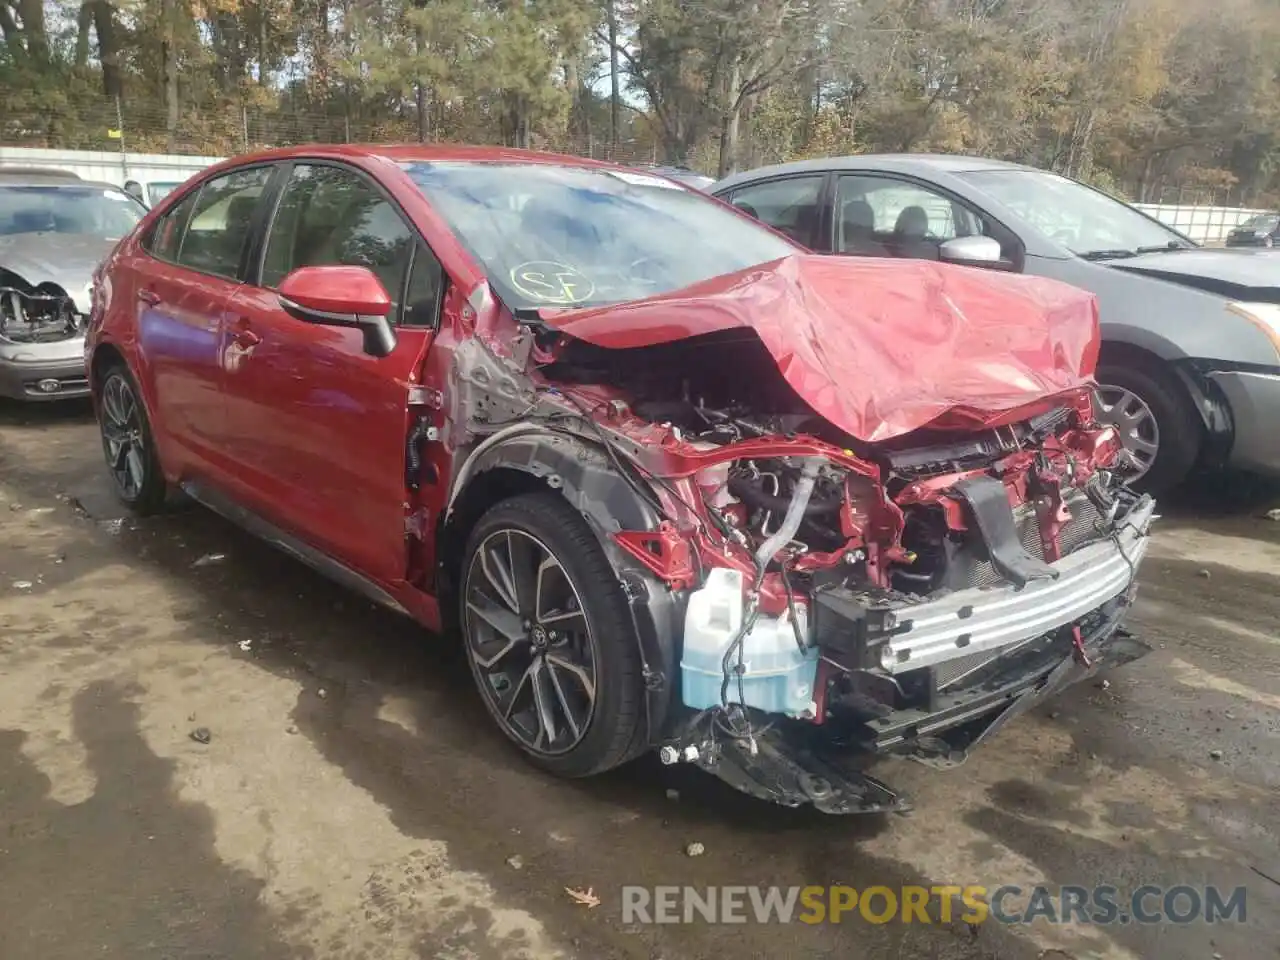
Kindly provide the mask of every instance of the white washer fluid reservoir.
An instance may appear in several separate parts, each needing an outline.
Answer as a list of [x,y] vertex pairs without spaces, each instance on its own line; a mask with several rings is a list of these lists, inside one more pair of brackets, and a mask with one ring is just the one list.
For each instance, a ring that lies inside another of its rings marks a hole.
[[[724,655],[741,629],[745,615],[744,575],[738,570],[712,567],[703,586],[691,594],[686,611],[681,664],[682,700],[690,708],[701,709],[720,704]],[[819,654],[817,647],[809,645],[803,653],[798,647],[789,611],[776,618],[761,614],[744,640],[743,651],[742,697],[746,706],[794,717],[812,718],[816,709],[814,692]],[[811,642],[807,606],[796,599],[796,619],[807,645]],[[738,678],[731,675],[728,702],[739,702]],[[735,652],[730,665],[739,660]]]

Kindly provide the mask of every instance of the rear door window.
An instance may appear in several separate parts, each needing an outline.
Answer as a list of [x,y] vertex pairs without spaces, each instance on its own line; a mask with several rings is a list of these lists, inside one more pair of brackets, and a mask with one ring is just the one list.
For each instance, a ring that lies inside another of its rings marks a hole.
[[172,262],[176,262],[183,237],[193,209],[199,196],[199,191],[195,190],[183,199],[157,222],[143,243],[144,248],[158,258]]
[[820,198],[825,177],[821,174],[792,177],[746,186],[733,192],[730,201],[732,205],[778,230],[803,246],[812,248],[820,219]]
[[[234,171],[206,182],[197,195],[175,258],[176,262],[195,270],[234,280],[239,277],[242,259],[250,237],[255,211],[261,199],[273,168],[264,166]],[[185,205],[185,201],[175,209],[175,214]]]

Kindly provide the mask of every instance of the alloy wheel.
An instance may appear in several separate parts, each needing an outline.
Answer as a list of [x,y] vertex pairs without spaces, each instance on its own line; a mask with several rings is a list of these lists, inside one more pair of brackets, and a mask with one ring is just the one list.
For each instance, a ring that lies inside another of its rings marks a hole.
[[469,654],[491,711],[511,736],[532,753],[548,756],[563,754],[576,747],[588,731],[595,708],[597,685],[597,647],[577,589],[564,567],[548,547],[528,532],[506,527],[489,534],[473,553],[464,582],[464,630]]
[[101,398],[101,429],[106,459],[114,480],[125,499],[134,500],[140,496],[146,481],[146,467],[145,444],[140,407],[132,386],[120,375],[112,374],[104,382]]
[[1131,456],[1130,467],[1125,473],[1125,479],[1131,482],[1141,478],[1151,469],[1159,452],[1160,434],[1158,422],[1150,406],[1138,395],[1123,387],[1101,384],[1096,388],[1095,407],[1097,419],[1116,428],[1122,443]]

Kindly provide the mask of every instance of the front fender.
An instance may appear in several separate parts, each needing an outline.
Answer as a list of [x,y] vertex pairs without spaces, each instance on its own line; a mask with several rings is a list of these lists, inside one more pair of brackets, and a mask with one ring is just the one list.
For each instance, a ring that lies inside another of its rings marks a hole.
[[469,488],[485,486],[484,480],[496,471],[514,471],[558,492],[579,511],[597,537],[614,570],[630,610],[642,666],[645,686],[649,744],[656,745],[664,736],[669,709],[678,679],[679,639],[687,593],[673,590],[654,576],[619,546],[613,535],[621,531],[656,531],[661,519],[653,503],[622,476],[603,447],[572,435],[527,423],[499,432],[480,444],[458,473],[450,497],[445,524],[457,522]]

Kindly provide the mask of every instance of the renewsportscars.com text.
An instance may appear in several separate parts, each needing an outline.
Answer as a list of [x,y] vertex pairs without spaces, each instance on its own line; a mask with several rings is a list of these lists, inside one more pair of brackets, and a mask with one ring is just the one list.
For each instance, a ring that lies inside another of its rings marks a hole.
[[744,885],[697,888],[676,886],[622,886],[622,922],[643,924],[738,923],[781,924],[796,922],[809,924],[836,923],[857,920],[874,924],[950,922],[1024,924],[1036,921],[1067,924],[1142,924],[1243,923],[1246,919],[1246,888],[1144,885],[1125,893],[1115,886],[998,887],[949,885],[857,888],[846,886],[765,887]]

